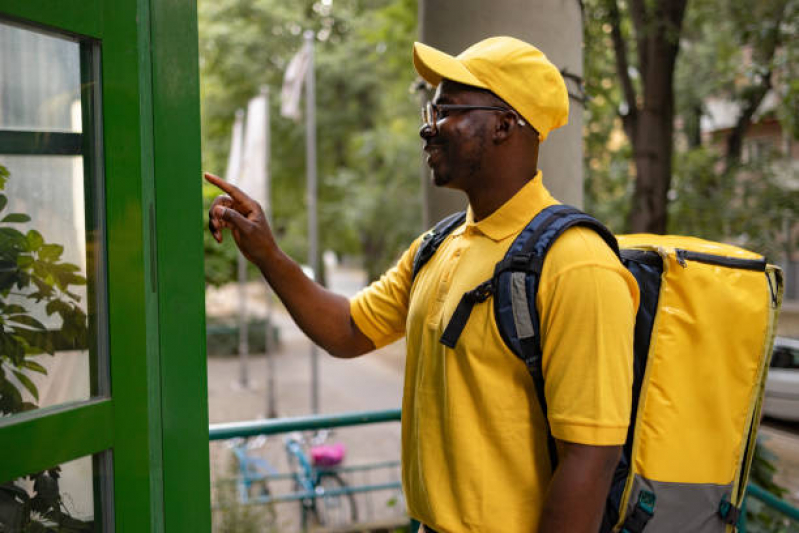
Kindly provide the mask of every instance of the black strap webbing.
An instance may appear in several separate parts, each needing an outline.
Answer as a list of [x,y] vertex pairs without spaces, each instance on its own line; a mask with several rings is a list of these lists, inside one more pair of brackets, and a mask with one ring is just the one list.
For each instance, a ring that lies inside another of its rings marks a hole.
[[541,353],[535,346],[539,343],[537,337],[529,337],[531,338],[519,339],[524,353],[537,353],[538,360],[526,360],[527,367],[533,381],[539,405],[543,415],[543,421],[546,429],[548,453],[552,472],[554,472],[558,463],[558,457],[556,443],[551,430],[548,418],[548,412],[545,394],[545,387],[544,378],[542,370]]
[[440,339],[441,343],[450,348],[454,348],[468,320],[472,310],[475,304],[484,302],[494,291],[493,278],[480,284],[479,286],[463,295]]
[[414,258],[412,272],[412,281],[416,277],[421,268],[431,259],[441,244],[449,235],[453,230],[464,222],[466,217],[466,211],[461,211],[450,215],[438,222],[434,228],[425,235],[418,249]]

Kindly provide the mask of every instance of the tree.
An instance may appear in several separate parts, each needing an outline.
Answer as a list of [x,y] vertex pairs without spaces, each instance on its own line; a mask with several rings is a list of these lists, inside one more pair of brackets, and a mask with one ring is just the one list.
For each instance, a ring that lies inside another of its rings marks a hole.
[[[306,257],[307,220],[304,205],[304,126],[279,117],[279,90],[287,63],[301,45],[303,29],[316,31],[317,125],[318,129],[320,234],[323,249],[332,249],[342,254],[364,255],[364,264],[373,276],[390,263],[417,233],[420,210],[418,175],[418,111],[415,96],[408,91],[415,76],[409,58],[416,27],[416,6],[414,0],[365,2],[356,0],[287,3],[280,0],[205,0],[199,4],[200,44],[205,168],[222,169],[226,159],[234,113],[263,85],[271,86],[273,222],[279,241],[289,254],[301,261]],[[215,273],[233,272],[226,260],[215,262]]]
[[[586,134],[586,196],[588,207],[607,219],[615,230],[689,233],[717,240],[733,241],[779,257],[785,240],[782,221],[797,219],[796,187],[785,181],[790,172],[775,163],[779,151],[752,160],[742,157],[745,136],[754,119],[774,116],[791,136],[797,139],[797,82],[791,71],[796,55],[797,5],[789,0],[765,0],[754,5],[740,0],[721,3],[711,0],[694,0],[681,6],[662,1],[645,3],[629,0],[587,0],[585,26],[587,107]],[[709,101],[724,101],[737,111],[733,127],[711,139],[701,132],[700,123],[710,117]],[[778,97],[776,109],[764,110],[763,104],[769,91]],[[661,22],[652,22],[657,12],[665,14]],[[667,51],[667,60],[653,61]],[[623,131],[628,142],[620,141],[619,131]]]
[[[637,232],[665,233],[667,220],[667,196],[671,183],[674,111],[674,71],[680,46],[680,37],[687,0],[629,0],[629,14],[634,37],[634,48],[637,65],[632,66],[618,0],[607,0],[606,13],[615,55],[616,72],[622,89],[624,105],[619,109],[625,132],[630,141],[636,169],[636,179],[629,219],[630,228]],[[637,87],[633,80],[633,75],[639,82]]]

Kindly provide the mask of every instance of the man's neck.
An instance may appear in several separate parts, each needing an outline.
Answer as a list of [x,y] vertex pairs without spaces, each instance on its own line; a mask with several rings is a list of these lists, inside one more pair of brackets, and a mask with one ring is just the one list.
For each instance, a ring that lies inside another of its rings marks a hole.
[[485,185],[466,192],[474,217],[475,221],[483,220],[492,214],[514,196],[528,183],[537,176],[537,171],[531,173],[519,174],[512,176],[505,176],[494,179],[487,179],[484,181]]

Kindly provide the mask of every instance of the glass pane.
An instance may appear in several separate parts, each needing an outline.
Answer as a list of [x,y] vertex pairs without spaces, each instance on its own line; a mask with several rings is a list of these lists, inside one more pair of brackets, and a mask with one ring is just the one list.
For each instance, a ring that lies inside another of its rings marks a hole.
[[72,120],[75,105],[80,118],[80,48],[77,42],[24,29],[0,22],[0,129],[81,132],[81,122]]
[[99,515],[111,502],[102,502],[110,486],[110,461],[104,461],[109,456],[106,452],[97,456],[87,456],[65,463],[44,471],[31,474],[12,481],[0,483],[0,531],[12,533],[39,531],[101,532],[110,530]]
[[[86,111],[95,109],[97,81],[92,78],[92,47],[0,23],[0,141],[16,134],[12,145],[0,143],[0,418],[39,408],[76,401],[107,393],[107,364],[97,353],[106,353],[98,339],[102,290],[102,240],[100,230],[101,183],[94,160],[84,152],[100,153],[92,143],[93,126]],[[52,146],[48,138],[78,138],[71,155],[56,155],[59,151],[26,150],[30,146]],[[38,133],[9,132],[9,126],[39,127]],[[80,79],[85,81],[81,95]]]

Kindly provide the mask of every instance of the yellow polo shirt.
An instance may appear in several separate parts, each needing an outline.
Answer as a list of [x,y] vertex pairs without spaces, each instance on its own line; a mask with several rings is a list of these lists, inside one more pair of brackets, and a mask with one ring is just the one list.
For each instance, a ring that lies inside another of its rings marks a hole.
[[[402,478],[410,516],[442,532],[535,532],[551,475],[543,419],[531,378],[524,364],[504,345],[495,322],[492,300],[476,305],[455,349],[447,348],[438,341],[463,294],[491,277],[495,264],[500,261],[517,235],[540,210],[557,202],[542,185],[540,174],[490,216],[476,223],[470,208],[465,222],[446,239],[412,284],[412,263],[421,237],[402,256],[397,265],[351,300],[351,314],[358,327],[378,348],[405,336],[407,349],[402,416]],[[549,420],[553,435],[560,440],[593,445],[619,445],[625,441],[631,405],[632,364],[634,319],[639,299],[636,281],[597,234],[585,228],[571,228],[558,239],[546,257],[537,297],[542,333],[543,365]]]

